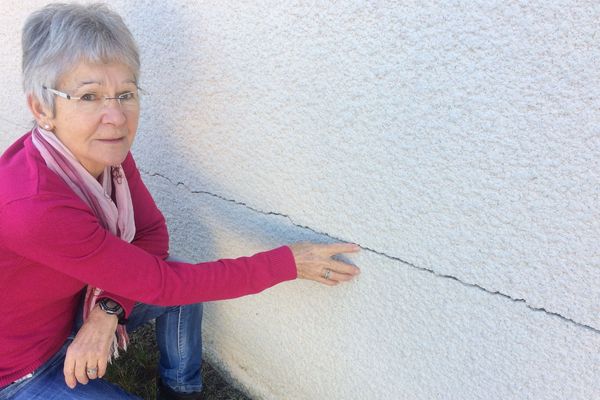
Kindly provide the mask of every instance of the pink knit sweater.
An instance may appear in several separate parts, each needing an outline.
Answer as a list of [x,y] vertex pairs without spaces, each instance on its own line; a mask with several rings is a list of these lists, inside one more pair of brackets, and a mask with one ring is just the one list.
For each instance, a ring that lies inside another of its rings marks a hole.
[[108,296],[120,302],[129,314],[135,302],[162,305],[174,305],[233,298],[259,292],[278,283],[296,278],[296,268],[291,250],[285,246],[249,257],[194,264],[163,261],[168,255],[168,234],[164,219],[142,181],[130,153],[123,164],[129,184],[135,212],[136,235],[132,243],[126,243],[103,229],[91,211],[45,163],[32,144],[29,132],[12,145],[0,159],[0,388],[36,369],[58,351],[71,331],[81,292],[87,284],[103,288]]

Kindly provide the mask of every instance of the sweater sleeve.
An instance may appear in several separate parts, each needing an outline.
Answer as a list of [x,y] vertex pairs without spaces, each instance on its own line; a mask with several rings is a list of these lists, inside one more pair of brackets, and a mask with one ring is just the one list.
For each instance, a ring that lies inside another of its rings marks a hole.
[[246,257],[193,264],[166,261],[160,256],[153,254],[133,244],[125,242],[103,229],[89,209],[78,199],[69,196],[39,194],[7,204],[0,210],[0,243],[8,249],[32,261],[56,270],[78,280],[131,300],[158,305],[176,305],[234,298],[259,292],[278,283],[296,278],[295,262],[290,248],[283,247]]

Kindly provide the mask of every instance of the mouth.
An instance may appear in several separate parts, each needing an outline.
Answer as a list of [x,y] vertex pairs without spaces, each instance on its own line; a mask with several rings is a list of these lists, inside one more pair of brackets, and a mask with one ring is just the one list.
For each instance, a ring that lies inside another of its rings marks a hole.
[[103,143],[110,144],[115,144],[122,143],[125,139],[125,137],[122,137],[118,138],[100,139],[96,139],[99,141]]

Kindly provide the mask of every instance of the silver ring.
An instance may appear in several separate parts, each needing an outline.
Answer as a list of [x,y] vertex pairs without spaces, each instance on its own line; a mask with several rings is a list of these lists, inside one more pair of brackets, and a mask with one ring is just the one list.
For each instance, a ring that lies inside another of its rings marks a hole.
[[86,371],[88,375],[95,375],[97,372],[98,371],[97,368],[88,368]]
[[330,269],[326,268],[324,272],[323,277],[324,279],[328,280],[330,276],[332,271]]

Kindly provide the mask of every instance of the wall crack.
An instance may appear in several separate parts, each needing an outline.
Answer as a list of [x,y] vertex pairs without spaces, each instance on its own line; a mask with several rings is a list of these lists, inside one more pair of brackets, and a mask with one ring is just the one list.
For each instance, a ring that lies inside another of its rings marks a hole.
[[[420,267],[402,259],[368,247],[360,244],[356,243],[362,250],[370,252],[394,261],[399,262],[411,268],[429,273],[439,278],[450,279],[464,286],[480,290],[488,294],[500,296],[513,302],[524,304],[529,309],[535,312],[541,312],[547,315],[559,318],[564,321],[585,329],[589,330],[600,335],[600,329],[574,320],[559,313],[548,310],[542,307],[536,307],[528,304],[526,299],[514,297],[502,292],[489,289],[475,283],[466,282],[454,276],[440,273],[428,268]],[[193,194],[200,194],[210,196],[229,203],[244,207],[254,212],[264,215],[281,217],[286,219],[296,227],[307,230],[321,236],[326,237],[334,241],[343,242],[349,242],[349,241],[315,229],[305,225],[298,224],[288,215],[281,213],[269,211],[264,211],[251,206],[243,202],[227,198],[221,195],[206,191],[190,189],[184,182],[179,181],[175,182],[170,178],[157,172],[150,172],[139,168],[142,173],[151,177],[158,177],[164,179],[174,186],[182,186],[188,191]]]

